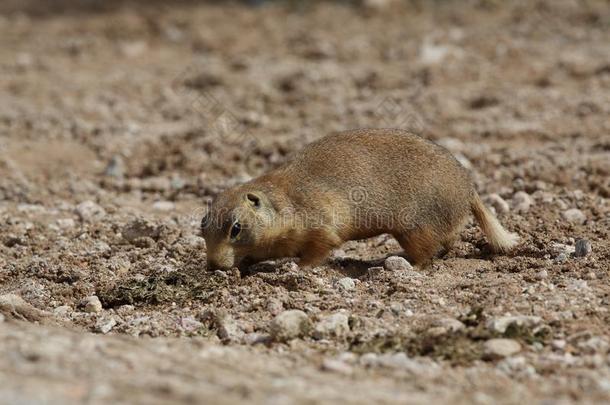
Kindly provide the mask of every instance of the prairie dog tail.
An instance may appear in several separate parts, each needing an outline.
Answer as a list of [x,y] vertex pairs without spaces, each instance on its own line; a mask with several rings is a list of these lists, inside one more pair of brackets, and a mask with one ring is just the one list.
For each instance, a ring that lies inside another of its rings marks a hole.
[[485,207],[478,194],[475,193],[474,199],[472,200],[471,207],[473,214],[486,236],[494,251],[499,252],[505,252],[510,250],[518,244],[519,238],[517,234],[511,233],[505,230],[494,215]]

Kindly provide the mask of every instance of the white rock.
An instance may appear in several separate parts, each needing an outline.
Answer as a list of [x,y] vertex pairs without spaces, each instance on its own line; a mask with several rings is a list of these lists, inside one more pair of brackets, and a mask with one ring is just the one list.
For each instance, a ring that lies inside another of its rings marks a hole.
[[512,203],[514,210],[518,213],[524,213],[528,212],[532,204],[532,200],[530,196],[525,191],[519,191],[514,194],[512,199]]
[[384,266],[386,270],[393,271],[409,271],[414,269],[409,262],[405,258],[398,256],[391,256],[386,258],[384,262]]
[[346,277],[339,279],[336,284],[338,288],[339,288],[345,291],[351,291],[355,289],[355,282],[352,278]]
[[490,194],[487,198],[488,203],[496,210],[496,213],[501,214],[505,214],[509,212],[509,204],[501,197],[497,194]]
[[307,335],[311,328],[311,322],[306,313],[300,310],[288,310],[277,315],[271,323],[270,330],[272,338],[277,341],[286,341]]
[[491,359],[499,359],[511,356],[520,352],[521,351],[521,347],[520,343],[512,339],[497,338],[499,339],[491,339],[485,342],[484,347],[484,357]]
[[565,349],[566,345],[566,341],[561,339],[551,340],[551,347],[556,350],[561,350]]
[[276,316],[277,315],[283,311],[283,303],[278,299],[272,297],[268,299],[266,306],[267,311],[272,315]]
[[584,257],[588,255],[592,252],[592,246],[590,241],[586,239],[578,239],[575,243],[575,247],[574,256],[579,257]]
[[75,223],[74,219],[70,218],[66,218],[64,219],[57,219],[56,222],[57,226],[62,229],[69,229],[75,227],[76,223]]
[[107,319],[100,319],[97,323],[95,328],[97,332],[104,334],[106,334],[111,331],[114,326],[116,326],[117,322],[115,318],[111,317]]
[[348,324],[349,319],[347,315],[339,312],[334,314],[323,316],[315,326],[313,333],[313,337],[319,339],[335,337],[338,338],[344,338],[350,331],[349,322]]
[[329,359],[327,358],[323,360],[322,365],[323,370],[337,373],[345,375],[351,375],[353,372],[353,367],[348,364],[340,360],[336,359]]
[[158,201],[154,203],[153,202],[152,208],[159,211],[171,211],[175,209],[175,205],[173,202],[169,201]]
[[540,317],[536,316],[516,315],[518,316],[508,316],[491,319],[487,324],[487,328],[494,332],[501,333],[505,333],[509,326],[513,325],[517,327],[521,327],[532,328],[541,324],[542,320]]
[[68,314],[72,312],[72,308],[70,306],[66,305],[56,307],[53,311],[54,315],[58,317],[63,318],[68,316]]
[[98,313],[102,311],[102,305],[98,297],[94,295],[86,298],[82,301],[81,305],[82,305],[85,312],[90,313]]
[[217,334],[219,338],[226,342],[238,342],[244,337],[244,333],[236,321],[229,315],[227,315],[217,318],[216,322],[218,330]]
[[456,319],[452,318],[442,318],[433,322],[433,326],[436,327],[443,328],[446,332],[450,332],[454,333],[465,329],[465,325],[460,321]]
[[81,203],[76,206],[75,211],[81,220],[86,221],[96,221],[102,219],[106,214],[105,210],[99,205],[92,201],[88,200]]
[[581,210],[576,208],[572,208],[567,210],[562,213],[562,217],[567,221],[574,224],[583,224],[585,223],[587,219],[585,215]]

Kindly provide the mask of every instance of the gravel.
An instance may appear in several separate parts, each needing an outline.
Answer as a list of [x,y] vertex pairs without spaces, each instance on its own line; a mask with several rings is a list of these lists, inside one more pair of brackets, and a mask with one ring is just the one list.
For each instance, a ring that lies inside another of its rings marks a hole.
[[99,221],[105,217],[106,211],[99,205],[92,201],[88,200],[81,203],[76,206],[75,212],[82,221],[91,222]]

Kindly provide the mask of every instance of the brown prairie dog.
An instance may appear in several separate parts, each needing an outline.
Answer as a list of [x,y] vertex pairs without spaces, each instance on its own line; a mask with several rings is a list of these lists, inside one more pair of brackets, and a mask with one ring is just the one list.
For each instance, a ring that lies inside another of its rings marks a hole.
[[208,268],[228,268],[246,263],[282,257],[299,257],[303,265],[317,265],[326,259],[331,250],[349,240],[362,239],[386,233],[395,237],[412,263],[418,265],[426,264],[442,249],[449,250],[471,213],[476,218],[495,252],[508,251],[517,244],[518,236],[506,231],[480,200],[467,170],[445,149],[416,135],[397,129],[361,129],[332,134],[308,145],[291,161],[260,177],[222,192],[216,197],[202,222],[202,231],[207,247]]

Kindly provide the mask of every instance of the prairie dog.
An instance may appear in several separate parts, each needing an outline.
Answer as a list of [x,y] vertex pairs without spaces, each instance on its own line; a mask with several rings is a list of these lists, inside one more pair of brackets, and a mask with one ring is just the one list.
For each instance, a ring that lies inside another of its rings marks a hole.
[[410,262],[416,265],[425,265],[442,249],[449,249],[471,213],[476,218],[495,252],[508,251],[518,243],[517,235],[507,232],[480,200],[467,170],[444,148],[409,132],[396,129],[362,129],[331,134],[308,145],[286,164],[246,183],[224,191],[217,196],[202,221],[202,233],[207,245],[208,268],[229,268],[247,263],[282,257],[299,257],[303,265],[317,265],[326,259],[331,250],[349,240],[362,239],[388,232],[398,240]]

